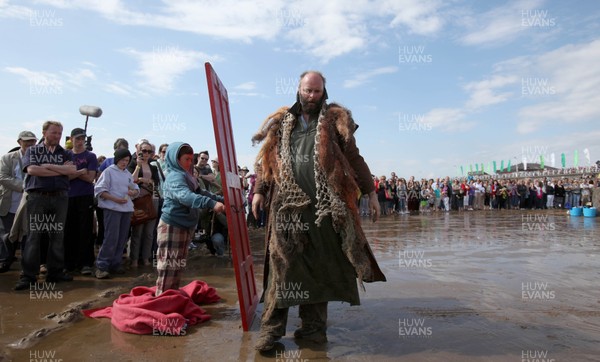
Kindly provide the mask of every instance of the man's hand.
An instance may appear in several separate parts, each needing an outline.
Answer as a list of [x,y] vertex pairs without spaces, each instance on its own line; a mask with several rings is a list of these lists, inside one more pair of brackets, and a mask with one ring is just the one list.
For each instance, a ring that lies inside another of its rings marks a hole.
[[213,208],[213,211],[217,213],[224,213],[225,211],[225,205],[223,203],[219,202],[217,202]]
[[200,176],[202,179],[207,181],[211,183],[215,183],[214,182],[216,178],[214,174],[210,174],[206,175],[202,175]]
[[264,209],[264,196],[261,194],[257,194],[255,193],[253,198],[252,207],[252,211],[254,216],[257,220],[259,219],[259,215],[260,209]]
[[381,212],[379,203],[377,199],[377,194],[373,190],[369,195],[369,209],[372,215],[372,219],[374,223],[375,222],[377,221]]

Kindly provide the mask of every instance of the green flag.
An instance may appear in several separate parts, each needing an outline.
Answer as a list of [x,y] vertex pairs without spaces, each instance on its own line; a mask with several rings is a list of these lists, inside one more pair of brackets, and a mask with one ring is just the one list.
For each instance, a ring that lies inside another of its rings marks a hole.
[[497,171],[497,165],[496,161],[493,161],[493,170],[495,174]]
[[507,169],[510,173],[511,167],[511,160],[509,159],[508,162]]
[[460,166],[461,174],[463,177],[464,175],[464,167],[462,165]]
[[470,171],[472,174],[473,170],[473,166],[474,165],[470,164]]
[[565,168],[566,166],[566,158],[565,153],[562,153],[561,156],[561,160],[562,168]]
[[481,169],[482,173],[485,173],[484,163],[481,163]]
[[544,169],[544,156],[542,155],[540,155],[540,168],[543,169]]
[[479,172],[479,164],[476,163],[475,167],[476,165],[476,172]]
[[574,153],[574,167],[578,167],[578,163],[579,159],[578,154],[578,150],[575,150]]
[[500,169],[501,172],[504,171],[504,160],[501,160],[501,164]]

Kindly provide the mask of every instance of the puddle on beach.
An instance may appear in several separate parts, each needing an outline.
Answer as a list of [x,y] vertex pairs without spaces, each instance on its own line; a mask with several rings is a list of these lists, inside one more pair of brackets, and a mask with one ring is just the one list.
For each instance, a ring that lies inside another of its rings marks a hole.
[[[329,303],[328,343],[324,345],[303,344],[293,339],[293,330],[299,326],[297,308],[291,308],[287,334],[270,354],[262,355],[255,352],[261,304],[250,332],[242,332],[232,261],[228,258],[215,258],[207,254],[203,247],[191,252],[182,286],[194,279],[203,280],[217,289],[223,301],[202,307],[213,317],[210,321],[192,327],[182,337],[144,336],[122,333],[111,326],[109,319],[85,319],[78,310],[110,305],[115,298],[137,285],[153,285],[156,277],[151,267],[139,268],[117,278],[106,280],[77,276],[74,282],[54,285],[52,298],[37,298],[29,292],[11,291],[18,277],[17,264],[10,272],[0,275],[0,360],[110,361],[244,361],[248,360],[309,361],[317,360],[388,361],[403,359],[413,361],[520,361],[527,358],[561,361],[597,361],[600,354],[600,290],[598,286],[600,247],[597,218],[570,217],[558,210],[530,211],[511,210],[388,216],[373,224],[365,217],[363,227],[388,282],[366,284],[366,292],[361,292],[362,305],[353,307],[337,302]],[[250,230],[257,285],[262,288],[264,235],[262,230]]]

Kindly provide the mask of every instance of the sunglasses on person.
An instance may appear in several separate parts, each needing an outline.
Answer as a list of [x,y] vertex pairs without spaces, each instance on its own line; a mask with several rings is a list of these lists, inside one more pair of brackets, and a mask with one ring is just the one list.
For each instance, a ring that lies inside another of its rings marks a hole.
[[202,157],[199,159],[204,160],[208,160],[208,157]]
[[142,153],[149,154],[153,152],[151,150],[143,149],[139,151]]

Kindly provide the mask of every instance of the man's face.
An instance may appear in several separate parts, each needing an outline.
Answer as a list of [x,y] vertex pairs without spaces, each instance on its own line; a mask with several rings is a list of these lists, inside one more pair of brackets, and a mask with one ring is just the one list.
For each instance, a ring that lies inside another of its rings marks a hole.
[[72,140],[74,149],[80,149],[84,148],[85,144],[85,136],[78,136],[80,137],[72,138]]
[[209,156],[205,153],[200,153],[198,160],[198,164],[201,166],[206,166],[208,162],[209,158]]
[[23,150],[25,150],[30,147],[36,144],[36,140],[34,139],[30,140],[18,140],[18,144],[20,145]]
[[61,139],[63,130],[62,127],[55,125],[50,125],[47,130],[43,133],[43,135],[45,139],[45,143],[50,146],[54,146],[58,145]]
[[308,73],[301,79],[299,89],[299,97],[303,112],[312,115],[319,113],[321,101],[324,93],[324,86],[322,78],[319,74],[312,73]]

